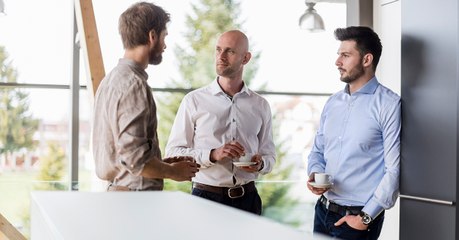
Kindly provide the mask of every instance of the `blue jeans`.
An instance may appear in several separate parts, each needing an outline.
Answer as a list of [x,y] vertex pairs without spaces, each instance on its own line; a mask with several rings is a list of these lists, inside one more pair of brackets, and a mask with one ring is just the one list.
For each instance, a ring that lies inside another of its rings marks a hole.
[[329,211],[322,203],[318,201],[315,206],[314,229],[314,233],[318,233],[334,237],[339,239],[360,240],[376,240],[379,236],[383,225],[384,217],[384,211],[376,218],[369,225],[367,230],[360,230],[354,229],[345,223],[339,226],[334,226],[334,223],[343,217],[342,215]]
[[226,195],[211,192],[202,190],[201,189],[193,188],[192,191],[192,195],[198,196],[209,200],[239,209],[259,215],[261,215],[262,209],[262,202],[260,197],[257,191],[247,192],[242,197],[236,198],[230,198]]

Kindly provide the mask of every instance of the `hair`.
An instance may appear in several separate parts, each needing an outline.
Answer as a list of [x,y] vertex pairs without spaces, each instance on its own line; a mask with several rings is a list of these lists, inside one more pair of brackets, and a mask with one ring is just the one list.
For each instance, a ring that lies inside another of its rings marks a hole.
[[162,31],[166,29],[166,25],[170,20],[170,14],[166,12],[160,7],[148,2],[139,2],[132,5],[125,11],[121,15],[119,19],[119,30],[122,40],[124,49],[129,49],[140,45],[144,45],[148,43],[149,35],[149,31],[154,31],[159,38]]
[[334,32],[336,39],[341,41],[352,40],[356,42],[356,46],[362,58],[365,54],[369,53],[373,55],[373,60],[372,62],[373,66],[373,70],[376,71],[376,68],[379,62],[380,57],[382,52],[382,45],[379,37],[371,28],[363,26],[353,26],[345,28],[337,28]]

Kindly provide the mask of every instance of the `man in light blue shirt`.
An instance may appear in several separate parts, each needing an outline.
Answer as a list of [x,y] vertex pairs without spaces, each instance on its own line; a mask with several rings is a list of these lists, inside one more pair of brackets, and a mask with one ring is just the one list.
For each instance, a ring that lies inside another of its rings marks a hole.
[[[346,83],[344,90],[337,93],[330,97],[323,110],[318,131],[308,160],[308,187],[314,194],[321,195],[315,207],[314,231],[343,239],[378,239],[384,219],[384,210],[390,208],[395,204],[399,191],[400,153],[400,132],[401,126],[400,97],[389,89],[380,84],[375,76],[375,72],[382,50],[382,46],[378,35],[371,29],[367,27],[349,27],[335,29],[335,37],[341,42],[338,52],[338,57],[335,63],[340,73],[340,80]],[[331,175],[331,186],[318,186],[315,182],[314,174],[324,172]]]

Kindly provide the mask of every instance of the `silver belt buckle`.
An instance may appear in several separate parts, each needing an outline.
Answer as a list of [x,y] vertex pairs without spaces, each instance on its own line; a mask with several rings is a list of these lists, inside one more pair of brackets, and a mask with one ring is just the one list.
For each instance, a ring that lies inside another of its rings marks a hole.
[[[245,192],[245,190],[243,186],[234,186],[236,187],[229,188],[227,194],[228,192],[228,197],[232,199],[236,198],[240,198],[240,197],[244,196]],[[237,191],[235,190],[240,189],[242,190],[240,195],[234,195]]]

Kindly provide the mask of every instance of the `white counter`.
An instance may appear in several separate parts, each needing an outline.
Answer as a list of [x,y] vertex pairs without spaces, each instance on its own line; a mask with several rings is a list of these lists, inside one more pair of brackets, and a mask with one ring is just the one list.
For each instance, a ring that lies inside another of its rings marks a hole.
[[177,240],[211,239],[222,240],[286,239],[291,240],[299,239],[303,240],[311,237],[294,229],[271,220],[180,192],[164,192],[31,192],[31,234],[32,240],[92,240],[140,240],[144,239]]

